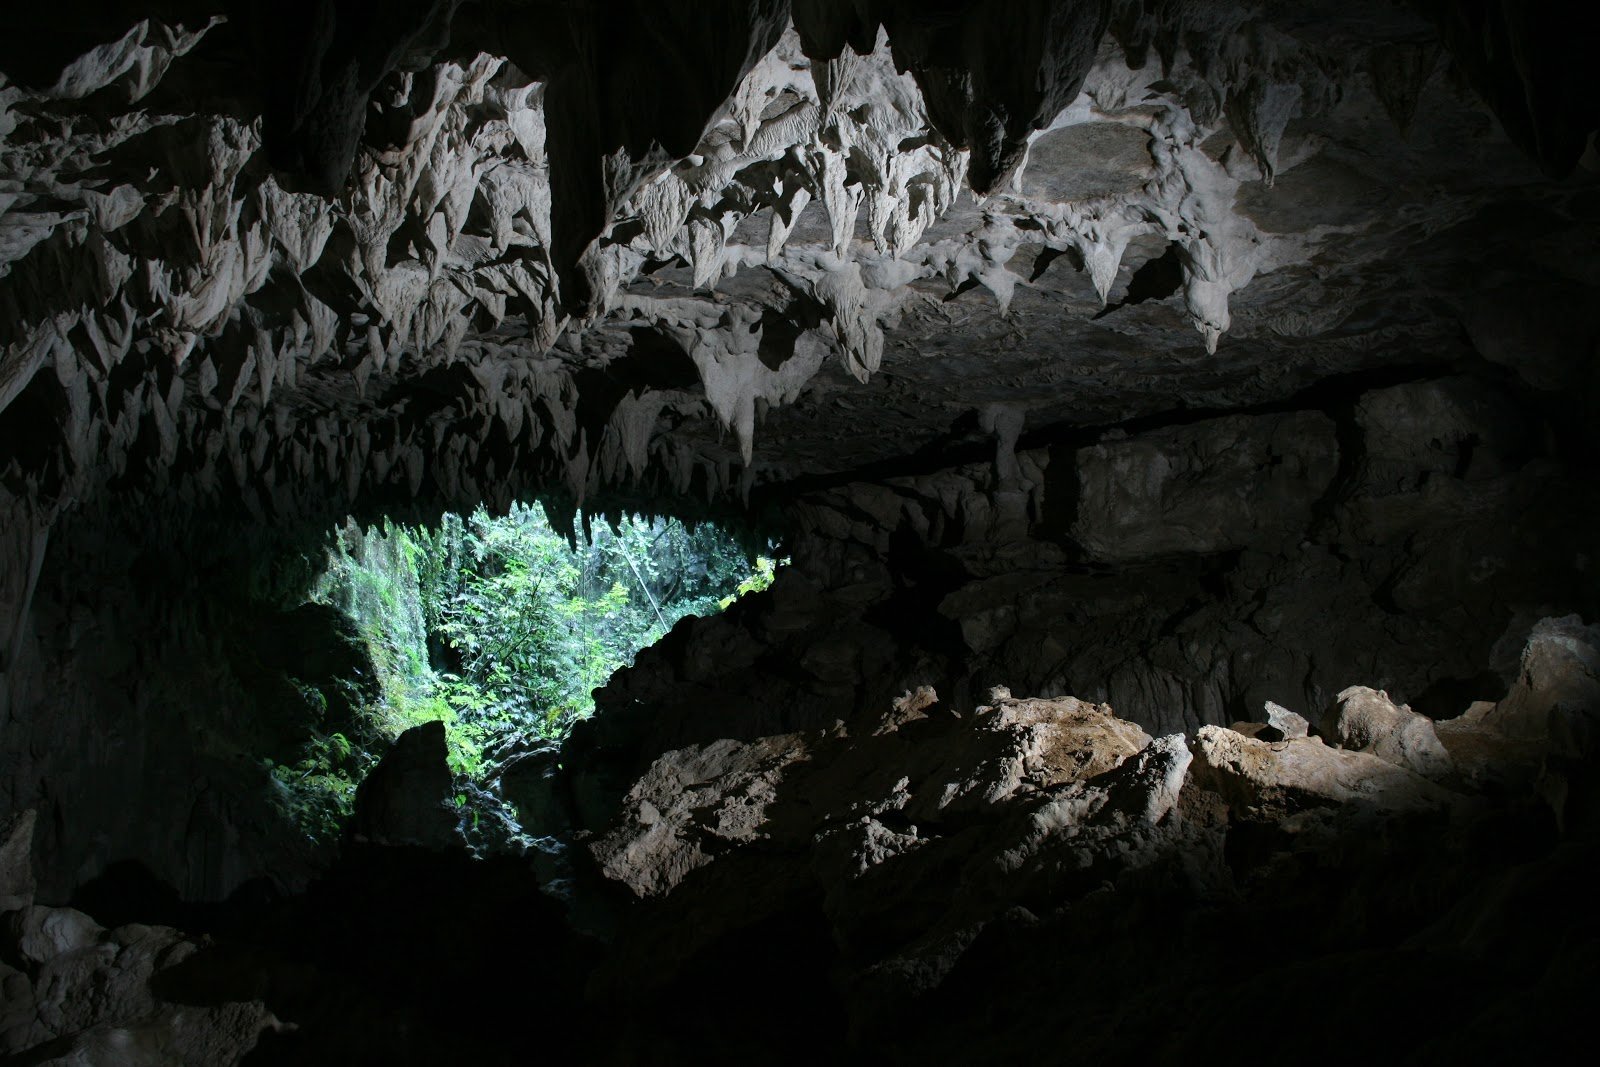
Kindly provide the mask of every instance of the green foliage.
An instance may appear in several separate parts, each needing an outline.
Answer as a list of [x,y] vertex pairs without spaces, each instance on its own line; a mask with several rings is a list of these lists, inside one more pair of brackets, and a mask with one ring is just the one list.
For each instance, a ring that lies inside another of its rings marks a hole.
[[759,556],[756,561],[756,570],[746,578],[739,582],[734,593],[720,599],[719,607],[726,610],[737,598],[750,593],[759,593],[769,588],[774,581],[777,566],[789,563],[788,558],[780,561],[764,556]]
[[[284,805],[314,839],[330,837],[349,810],[357,781],[391,739],[413,726],[435,720],[444,722],[452,771],[465,783],[482,783],[493,768],[492,754],[520,740],[558,740],[593,711],[592,691],[684,617],[714,613],[738,596],[770,586],[777,563],[763,556],[752,562],[730,538],[708,525],[692,530],[673,520],[624,517],[571,544],[535,505],[514,507],[505,516],[493,517],[481,508],[470,516],[446,515],[436,528],[416,528],[387,523],[364,531],[350,524],[334,532],[326,570],[311,595],[347,613],[368,645],[381,683],[382,699],[361,705],[347,731],[311,739],[295,766],[272,768],[288,799]],[[462,797],[487,795],[474,787]]]
[[350,813],[358,781],[375,761],[369,754],[356,748],[343,733],[316,734],[303,746],[300,759],[290,766],[265,761],[276,790],[276,799],[287,818],[313,841],[328,841],[336,836],[343,821]]

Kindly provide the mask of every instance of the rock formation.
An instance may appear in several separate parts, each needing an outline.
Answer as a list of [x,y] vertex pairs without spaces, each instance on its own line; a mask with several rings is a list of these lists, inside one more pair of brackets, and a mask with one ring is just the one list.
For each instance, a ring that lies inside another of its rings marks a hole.
[[[1338,1020],[1404,997],[1410,1014],[1335,1035],[1350,1055],[1529,1058],[1592,981],[1599,937],[1584,900],[1600,813],[1597,491],[1597,113],[1583,74],[1600,41],[1554,3],[781,0],[405,0],[377,18],[354,0],[181,0],[147,5],[70,1],[0,14],[0,1050],[56,1062],[400,1062],[522,1062],[526,1037],[505,1023],[537,995],[600,1062],[731,1061],[794,1058],[1014,1061],[1027,1049],[1072,1047],[1088,1063],[1186,1058],[1291,991]],[[459,848],[435,737],[410,736],[371,781],[342,853],[314,850],[274,811],[267,765],[372,694],[372,669],[344,619],[301,603],[334,522],[414,519],[537,497],[569,524],[630,508],[716,519],[781,539],[790,560],[769,591],[677,628],[597,693],[598,712],[561,746],[508,759],[498,785],[539,844],[522,857],[475,861]],[[462,968],[503,969],[509,951],[528,974],[508,986],[452,985]]]
[[[47,1064],[205,1065],[236,1062],[253,1048],[261,1031],[282,1027],[260,1000],[215,1000],[212,993],[178,977],[206,946],[170,928],[131,923],[108,931],[77,909],[34,904],[25,890],[0,899],[0,990],[0,1052],[10,1057],[28,1052],[25,1062]],[[29,853],[35,813],[31,809],[13,821],[0,848],[0,886],[24,890],[30,882]]]

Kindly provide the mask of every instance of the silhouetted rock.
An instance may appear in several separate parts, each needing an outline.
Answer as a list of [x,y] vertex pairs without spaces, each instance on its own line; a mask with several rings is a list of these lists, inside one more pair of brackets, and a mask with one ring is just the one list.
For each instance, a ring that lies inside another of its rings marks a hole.
[[444,724],[436,720],[409,729],[400,735],[377,765],[370,771],[357,788],[349,831],[356,841],[378,845],[402,846],[407,845],[443,849],[464,844],[458,830]]

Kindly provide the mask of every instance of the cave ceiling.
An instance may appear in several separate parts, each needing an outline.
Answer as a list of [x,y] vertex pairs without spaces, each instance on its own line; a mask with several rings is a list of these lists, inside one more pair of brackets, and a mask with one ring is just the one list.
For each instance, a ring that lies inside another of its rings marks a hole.
[[[1595,200],[1582,99],[1561,95],[1578,75],[1555,59],[1583,46],[1499,5],[1340,3],[685,3],[423,2],[390,5],[382,19],[335,0],[265,5],[69,4],[12,14],[0,65],[0,468],[6,490],[47,512],[100,493],[191,507],[237,500],[257,516],[423,497],[458,506],[553,490],[575,505],[614,493],[737,500],[877,472],[944,466],[1054,435],[1112,432],[1127,421],[1278,404],[1345,374],[1408,374],[1488,358],[1540,388],[1557,388],[1519,337],[1557,309],[1570,319],[1595,287]],[[1485,19],[1522,50],[1484,50]]]

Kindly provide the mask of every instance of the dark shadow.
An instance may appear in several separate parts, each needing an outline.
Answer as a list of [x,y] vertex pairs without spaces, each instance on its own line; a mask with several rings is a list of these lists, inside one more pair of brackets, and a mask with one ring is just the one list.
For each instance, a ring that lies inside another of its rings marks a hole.
[[1146,262],[1135,271],[1130,279],[1126,294],[1121,301],[1109,305],[1092,318],[1099,319],[1119,309],[1152,300],[1160,300],[1172,295],[1180,289],[1183,281],[1181,263],[1177,245],[1170,242],[1162,255]]
[[1506,682],[1492,671],[1483,671],[1469,678],[1443,678],[1435,681],[1409,701],[1412,709],[1435,720],[1445,720],[1459,717],[1476,701],[1499,701],[1506,693]]

